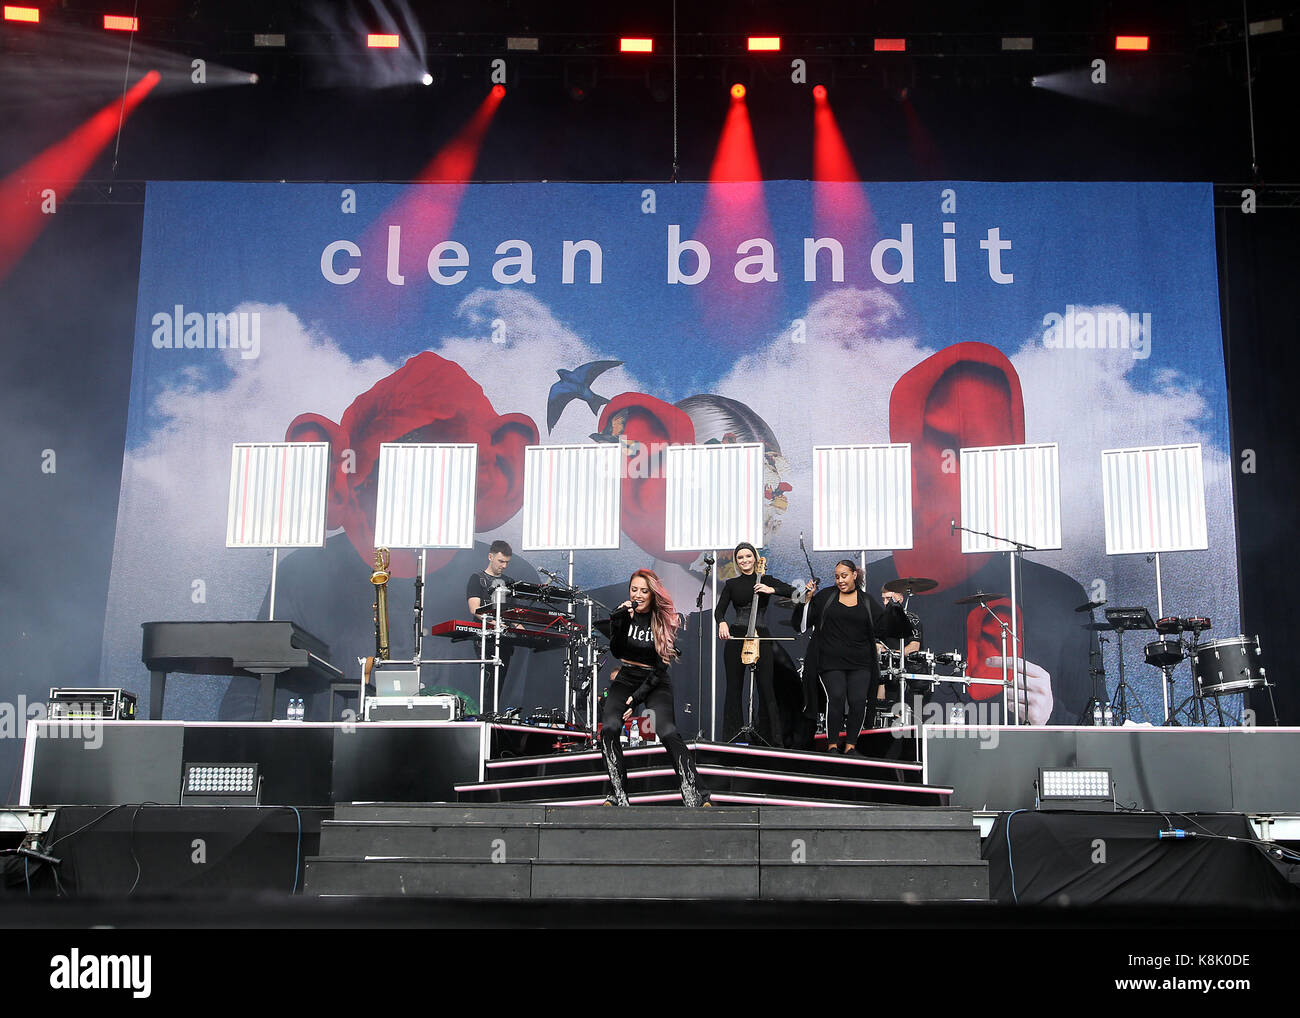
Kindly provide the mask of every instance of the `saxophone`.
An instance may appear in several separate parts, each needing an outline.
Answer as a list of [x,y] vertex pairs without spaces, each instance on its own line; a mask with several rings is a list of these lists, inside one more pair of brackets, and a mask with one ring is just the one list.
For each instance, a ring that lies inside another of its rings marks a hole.
[[389,570],[390,554],[388,548],[380,548],[375,551],[374,566],[370,580],[374,586],[376,599],[373,605],[376,646],[376,656],[365,659],[364,678],[368,682],[377,660],[388,660],[390,656],[389,637],[389,625],[387,595],[387,584],[389,580]]

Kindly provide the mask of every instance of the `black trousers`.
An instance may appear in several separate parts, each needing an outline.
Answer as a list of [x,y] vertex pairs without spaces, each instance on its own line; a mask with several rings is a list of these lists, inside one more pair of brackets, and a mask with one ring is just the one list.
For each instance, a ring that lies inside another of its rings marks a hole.
[[[680,779],[696,783],[696,769],[693,757],[676,725],[674,703],[670,679],[665,675],[647,695],[644,701],[644,710],[638,709],[635,713],[648,713],[654,734],[669,753],[675,770]],[[624,788],[627,784],[627,774],[620,736],[623,728],[622,714],[628,709],[627,699],[635,692],[637,685],[613,679],[602,712],[601,748],[614,759]]]
[[[781,715],[775,692],[773,672],[774,654],[771,644],[761,641],[759,655],[755,664],[754,693],[758,698],[757,729],[760,737],[771,746],[783,746]],[[743,638],[734,637],[724,642],[724,663],[726,678],[726,690],[724,706],[723,740],[729,740],[737,734],[745,723],[742,713],[743,694],[748,668],[742,662]]]
[[[828,745],[834,746],[840,743],[840,734],[843,729],[848,744],[856,744],[865,721],[868,699],[874,696],[875,679],[871,668],[849,670],[837,669],[822,671],[820,677],[827,694],[827,731]],[[844,709],[846,698],[848,703],[848,715],[846,720]]]

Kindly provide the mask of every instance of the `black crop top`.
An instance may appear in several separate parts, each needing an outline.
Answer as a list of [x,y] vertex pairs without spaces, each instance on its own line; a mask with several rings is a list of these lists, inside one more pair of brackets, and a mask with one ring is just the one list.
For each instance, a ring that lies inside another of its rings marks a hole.
[[642,664],[650,668],[657,669],[665,665],[655,647],[652,624],[653,614],[649,612],[630,615],[625,608],[614,612],[610,620],[610,648],[614,656],[624,661]]

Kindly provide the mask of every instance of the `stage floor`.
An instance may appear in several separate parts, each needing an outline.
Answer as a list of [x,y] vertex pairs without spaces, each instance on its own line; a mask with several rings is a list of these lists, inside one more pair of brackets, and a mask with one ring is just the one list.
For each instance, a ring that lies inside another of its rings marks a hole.
[[[475,722],[255,723],[157,721],[99,722],[33,721],[27,728],[20,805],[115,805],[144,802],[179,803],[181,777],[186,763],[254,762],[260,767],[263,804],[322,806],[361,801],[408,802],[456,801],[458,784],[484,781],[490,761],[510,757],[539,757],[560,748],[586,746],[586,737],[560,729]],[[1048,728],[929,725],[874,733],[900,767],[912,759],[920,766],[919,783],[951,790],[950,806],[993,813],[1033,807],[1039,767],[1110,768],[1118,805],[1132,809],[1300,815],[1300,728]]]

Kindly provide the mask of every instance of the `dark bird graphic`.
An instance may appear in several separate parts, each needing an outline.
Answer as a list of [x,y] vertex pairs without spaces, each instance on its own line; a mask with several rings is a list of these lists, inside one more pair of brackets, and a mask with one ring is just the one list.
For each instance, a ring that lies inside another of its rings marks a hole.
[[594,413],[599,413],[600,407],[610,400],[593,392],[591,388],[592,382],[603,373],[624,363],[616,360],[601,360],[586,363],[573,370],[557,369],[557,374],[560,380],[552,385],[549,394],[547,408],[548,432],[552,430],[570,402],[577,398],[585,401]]

